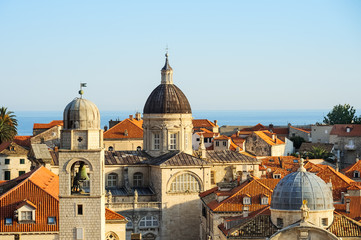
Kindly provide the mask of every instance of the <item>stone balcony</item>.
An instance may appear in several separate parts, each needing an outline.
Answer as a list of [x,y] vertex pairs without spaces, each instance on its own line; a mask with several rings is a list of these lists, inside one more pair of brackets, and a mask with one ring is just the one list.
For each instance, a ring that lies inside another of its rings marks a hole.
[[107,203],[106,206],[114,211],[119,212],[119,211],[136,210],[141,211],[145,210],[149,211],[150,210],[157,211],[161,210],[162,205],[161,202],[113,202],[111,203]]

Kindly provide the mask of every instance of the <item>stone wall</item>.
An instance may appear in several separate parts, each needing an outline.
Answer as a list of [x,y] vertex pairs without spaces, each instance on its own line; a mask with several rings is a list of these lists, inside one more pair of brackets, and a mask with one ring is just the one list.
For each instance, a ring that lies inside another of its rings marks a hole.
[[113,147],[113,150],[116,151],[132,151],[139,150],[136,148],[141,147],[139,148],[143,149],[143,139],[121,139],[109,140],[105,139],[104,142],[104,147],[107,151],[109,148],[109,147]]

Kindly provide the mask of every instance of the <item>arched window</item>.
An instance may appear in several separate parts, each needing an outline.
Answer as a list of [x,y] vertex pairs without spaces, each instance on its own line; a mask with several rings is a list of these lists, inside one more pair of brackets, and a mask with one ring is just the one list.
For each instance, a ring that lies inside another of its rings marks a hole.
[[189,173],[184,173],[175,177],[172,182],[170,186],[170,192],[200,192],[201,190],[200,184],[196,177]]
[[141,187],[143,184],[143,173],[139,172],[135,172],[137,173],[134,173],[133,178],[133,186],[136,187]]
[[115,149],[111,146],[109,146],[108,149],[108,151],[113,151]]
[[155,240],[156,239],[156,235],[155,235],[152,233],[148,233],[146,234],[141,238],[144,240]]
[[154,228],[159,226],[158,219],[156,217],[152,216],[145,216],[147,217],[143,217],[139,222],[139,228]]
[[108,232],[106,235],[106,240],[119,240],[119,237],[113,232]]
[[133,224],[132,220],[128,217],[126,217],[126,220],[129,222],[126,224],[126,228],[128,229],[132,229],[133,228]]
[[114,173],[110,173],[109,175],[108,173],[107,180],[107,186],[110,187],[116,187],[117,185],[118,178],[118,174]]

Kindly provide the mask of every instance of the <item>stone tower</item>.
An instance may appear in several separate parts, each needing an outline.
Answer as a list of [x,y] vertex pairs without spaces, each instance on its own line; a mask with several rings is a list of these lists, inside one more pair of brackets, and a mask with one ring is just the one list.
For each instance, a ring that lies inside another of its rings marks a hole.
[[192,114],[190,105],[185,95],[177,86],[173,84],[173,69],[170,67],[167,53],[164,67],[161,70],[161,84],[155,88],[146,101],[143,112],[143,128],[144,132],[143,139],[143,147],[146,152],[152,156],[155,157],[165,154],[171,151],[182,151],[189,154],[192,154],[192,131],[193,127],[192,122]]
[[101,240],[105,238],[105,202],[104,169],[103,130],[100,129],[100,116],[99,111],[95,104],[88,100],[81,98],[76,98],[65,107],[63,118],[64,122],[64,127],[61,133],[61,146],[59,150],[59,233],[59,239],[63,240],[76,239],[88,239]]

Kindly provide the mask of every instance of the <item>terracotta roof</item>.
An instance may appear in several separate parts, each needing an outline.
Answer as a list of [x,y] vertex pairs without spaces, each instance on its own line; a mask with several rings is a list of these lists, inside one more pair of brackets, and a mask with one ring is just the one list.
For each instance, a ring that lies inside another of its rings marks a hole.
[[[257,135],[268,144],[272,146],[275,145],[284,144],[284,142],[279,139],[275,133],[271,133],[270,131],[266,130],[262,131],[256,131],[253,133]],[[275,136],[275,140],[273,140],[273,136]]]
[[266,127],[260,123],[258,123],[258,124],[252,127],[246,128],[241,129],[240,131],[254,131],[265,130],[268,128]]
[[357,237],[361,236],[361,223],[359,223],[347,217],[336,212],[334,212],[334,220],[332,224],[328,229],[328,231],[332,232],[334,234],[338,237]]
[[354,171],[357,171],[361,173],[361,161],[357,161],[357,162],[341,170],[347,177],[352,178],[353,178]]
[[[271,196],[274,188],[281,179],[253,179],[250,181],[246,182],[239,186],[229,191],[218,191],[212,192],[216,194],[219,192],[229,197],[220,202],[215,199],[207,204],[210,209],[215,212],[243,212],[243,199],[248,193],[251,198],[251,204],[245,206],[248,206],[250,212],[256,211],[263,208],[268,205],[261,204],[261,196],[266,195]],[[271,200],[269,197],[269,204]]]
[[58,125],[63,126],[63,120],[54,120],[49,123],[34,123],[33,128],[34,129],[48,129],[50,128]]
[[15,136],[13,142],[14,142],[19,145],[25,147],[30,147],[31,145],[30,138],[33,136]]
[[207,119],[194,119],[192,120],[193,128],[209,128],[211,129],[216,126],[215,124]]
[[[330,135],[335,135],[345,137],[361,137],[361,124],[336,124],[334,125],[333,125]],[[346,130],[348,126],[350,128],[350,132],[347,132]]]
[[213,139],[216,140],[229,140],[230,138],[224,135],[221,135],[215,138]]
[[262,166],[266,171],[266,175],[263,177],[269,178],[273,178],[273,174],[281,174],[281,178],[282,178],[292,172],[296,171],[299,167],[299,158],[291,156],[286,156],[274,157],[270,156],[272,157],[265,157],[261,159],[262,161]]
[[212,163],[248,163],[246,164],[252,163],[257,164],[258,160],[255,158],[242,153],[236,152],[229,150],[207,150],[206,153],[206,160]]
[[138,120],[134,118],[130,119],[129,118],[120,122],[108,130],[108,131],[104,132],[104,139],[120,139],[139,138],[143,139],[143,127],[142,129],[143,120]]
[[[59,206],[58,197],[58,191],[59,187],[58,176],[48,170],[44,167],[41,167],[0,185],[4,192],[0,197],[0,232],[31,232],[58,231],[58,221],[59,217],[58,204]],[[13,220],[13,225],[5,225],[3,220],[7,217],[13,218],[14,212],[19,206],[19,204],[23,204],[24,202],[36,207],[35,223],[21,223]],[[56,224],[52,225],[47,224],[47,216],[56,216]]]
[[5,155],[27,155],[29,151],[25,148],[24,147],[19,145],[14,141],[12,142],[5,142],[1,144],[0,145],[0,154]]
[[124,219],[126,218],[121,215],[113,211],[108,208],[105,208],[105,219],[108,220],[126,220]]
[[284,135],[288,136],[289,132],[289,129],[287,128],[273,128],[268,130],[270,130],[271,132],[271,129],[273,133],[275,133],[279,135]]
[[296,130],[301,131],[305,133],[308,133],[309,135],[310,131],[304,129],[298,128],[291,126],[289,127],[292,128]]
[[333,194],[333,198],[336,200],[341,199],[341,192],[346,192],[348,187],[355,184],[355,181],[349,178],[343,174],[339,172],[338,172],[331,167],[327,166],[320,172],[316,174],[318,176],[326,182],[326,183],[331,181],[332,182]]
[[[334,204],[335,210],[336,211],[341,214],[351,218],[357,221],[360,221],[361,219],[361,196],[349,196],[345,197],[345,202],[346,200],[346,199],[350,199],[350,211],[348,212],[346,212],[346,203],[342,204]],[[352,188],[357,188],[357,186],[352,186]],[[356,190],[360,190],[360,187],[359,189]]]

